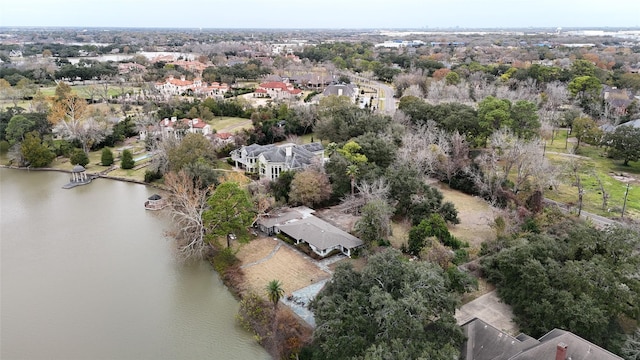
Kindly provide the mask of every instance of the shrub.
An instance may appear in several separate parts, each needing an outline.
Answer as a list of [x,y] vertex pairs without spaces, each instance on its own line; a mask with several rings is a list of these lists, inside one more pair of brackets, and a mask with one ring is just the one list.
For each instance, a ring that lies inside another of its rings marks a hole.
[[65,140],[58,140],[54,141],[54,147],[55,155],[58,156],[70,157],[72,153],[73,147],[71,143]]
[[121,164],[121,168],[124,169],[131,169],[135,166],[135,161],[133,160],[133,156],[131,151],[127,149],[123,151],[122,155]]
[[541,231],[540,227],[537,221],[534,217],[527,217],[521,227],[522,230],[526,232],[530,232],[532,233],[539,234]]
[[101,156],[101,164],[104,166],[111,166],[114,162],[113,152],[108,148],[103,148]]
[[231,248],[224,248],[216,253],[213,258],[212,262],[215,269],[219,274],[224,274],[229,268],[238,263],[239,259],[235,256]]
[[319,92],[317,91],[313,91],[307,95],[303,101],[306,103],[311,101],[311,99],[315,96],[319,94]]
[[158,179],[162,178],[163,174],[159,171],[155,171],[147,170],[145,172],[144,178],[144,182],[150,183],[151,182]]
[[456,249],[454,253],[455,254],[454,258],[452,262],[456,265],[459,265],[465,263],[469,261],[469,255],[466,249]]
[[2,141],[0,141],[0,153],[6,153],[9,149],[10,146],[8,142],[4,140]]
[[74,149],[74,150],[71,155],[70,160],[71,164],[74,165],[80,165],[84,167],[85,166],[89,163],[89,159],[87,155],[83,150],[79,149]]

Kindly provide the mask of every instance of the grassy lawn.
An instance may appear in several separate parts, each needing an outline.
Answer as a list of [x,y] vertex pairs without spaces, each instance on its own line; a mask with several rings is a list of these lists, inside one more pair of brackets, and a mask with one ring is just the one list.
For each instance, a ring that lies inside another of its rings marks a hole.
[[391,224],[392,231],[392,235],[390,236],[389,240],[392,246],[397,249],[401,248],[402,244],[407,244],[408,236],[411,225],[408,221],[400,222],[393,221]]
[[[625,195],[627,182],[630,184],[625,215],[631,218],[640,219],[640,162],[630,162],[628,166],[623,166],[622,161],[609,159],[604,154],[606,149],[582,144],[578,152],[579,158],[575,160],[579,165],[579,176],[585,192],[583,196],[583,210],[609,217],[620,217]],[[564,154],[568,154],[568,150],[564,150],[566,136],[566,132],[562,132],[555,140],[553,145],[547,144],[547,151],[560,153],[546,155],[551,162],[562,169],[561,186],[555,191],[548,191],[544,195],[553,200],[576,205],[578,201],[578,189],[575,185],[575,180],[569,168],[572,158]],[[605,190],[609,195],[608,205],[604,210],[602,206],[602,193],[597,178],[599,177],[602,182]],[[569,143],[567,148],[571,149],[574,144]]]
[[240,131],[244,129],[249,129],[253,127],[251,120],[243,118],[235,117],[216,117],[208,123],[218,132],[236,132]]
[[[3,110],[14,106],[14,105],[13,101],[6,101],[6,100],[0,102],[0,109],[2,109]],[[17,102],[17,106],[22,108],[25,109],[29,109],[30,101],[22,100],[21,100]]]
[[229,164],[224,160],[217,160],[215,163],[216,168],[224,170],[233,170],[233,166]]
[[298,137],[303,145],[304,144],[311,143],[313,138],[313,141],[317,142],[320,140],[316,137],[314,137],[314,133],[310,133],[304,135],[298,136]]
[[[93,85],[75,85],[71,86],[72,92],[76,94],[81,97],[86,97],[86,89],[90,88]],[[56,87],[52,86],[50,87],[45,87],[39,88],[42,94],[47,97],[55,95],[55,91]],[[110,85],[108,91],[108,96],[116,96],[121,94],[120,88],[112,85]],[[124,90],[126,92],[130,91],[139,90],[139,88],[135,87],[125,87]],[[95,85],[96,87],[101,88],[101,85]],[[99,98],[99,95],[95,96]]]
[[126,178],[139,181],[144,181],[144,176],[146,169],[147,171],[146,167],[144,167],[137,170],[131,169],[127,170],[121,169],[117,169],[113,171],[108,174],[110,176],[125,178]]

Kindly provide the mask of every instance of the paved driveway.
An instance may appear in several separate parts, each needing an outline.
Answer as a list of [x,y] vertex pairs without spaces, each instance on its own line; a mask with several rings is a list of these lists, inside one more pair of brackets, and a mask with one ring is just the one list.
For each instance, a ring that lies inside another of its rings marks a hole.
[[510,306],[502,302],[498,296],[496,291],[494,290],[464,305],[456,311],[455,315],[458,325],[461,325],[476,317],[509,334],[516,336],[520,333],[518,327],[512,320],[513,314]]

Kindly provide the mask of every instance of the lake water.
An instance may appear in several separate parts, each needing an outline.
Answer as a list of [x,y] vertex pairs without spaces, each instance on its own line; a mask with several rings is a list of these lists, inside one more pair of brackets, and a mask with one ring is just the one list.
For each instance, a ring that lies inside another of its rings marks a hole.
[[103,179],[94,180],[91,184],[68,190],[60,188],[69,181],[69,174],[46,172],[30,172],[0,169],[0,359],[9,359],[269,359],[266,353],[235,321],[238,304],[207,263],[188,266],[175,262],[173,241],[163,236],[168,220],[165,213],[144,211],[143,202],[155,191],[144,186]]

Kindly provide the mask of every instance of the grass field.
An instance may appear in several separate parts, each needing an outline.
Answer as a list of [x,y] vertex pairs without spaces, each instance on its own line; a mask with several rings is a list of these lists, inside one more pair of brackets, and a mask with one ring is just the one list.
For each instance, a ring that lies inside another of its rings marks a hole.
[[241,118],[237,117],[215,117],[213,120],[208,122],[217,132],[228,132],[233,133],[238,132],[244,129],[249,129],[253,127],[252,123],[250,119]]
[[494,210],[482,199],[454,190],[443,184],[439,183],[434,185],[442,192],[445,201],[449,201],[453,203],[458,211],[458,216],[460,220],[460,224],[449,226],[450,233],[459,239],[469,242],[471,249],[479,249],[482,242],[496,238],[496,234],[495,230],[492,226],[494,219]]
[[262,237],[240,246],[237,256],[244,266],[243,270],[246,276],[248,289],[259,294],[265,294],[264,289],[268,282],[275,279],[281,281],[285,295],[319,281],[327,278],[331,275],[322,270],[299,252],[283,244],[274,252],[280,241],[275,240],[271,237]]
[[[575,179],[569,166],[571,162],[577,162],[579,166],[579,171],[580,180],[584,190],[583,201],[583,210],[607,217],[620,217],[625,195],[628,183],[630,185],[625,212],[625,217],[640,219],[640,162],[630,162],[628,166],[622,165],[622,161],[609,159],[605,155],[605,149],[587,145],[581,145],[577,154],[579,158],[572,157],[569,151],[574,145],[570,142],[565,150],[566,133],[562,132],[556,139],[553,145],[548,144],[546,157],[562,171],[561,181],[562,183],[556,191],[545,191],[545,196],[553,200],[570,204],[578,204],[578,189],[575,183]],[[609,195],[608,205],[603,209],[602,204],[603,200],[598,178],[602,181],[605,190]]]
[[[471,248],[472,253],[478,251],[482,242],[494,239],[496,235],[495,231],[492,226],[494,218],[494,210],[483,200],[450,188],[443,184],[438,183],[432,186],[436,187],[443,193],[444,201],[451,201],[455,206],[459,213],[460,224],[454,225],[449,225],[449,229],[452,234],[458,238],[469,243]],[[394,248],[400,249],[402,245],[407,243],[408,235],[411,225],[408,221],[400,222],[393,221],[391,225],[392,229],[392,235],[389,240]]]
[[[102,85],[75,85],[71,86],[72,92],[81,97],[87,97],[87,90],[93,86],[100,90]],[[40,88],[41,93],[46,97],[54,96],[56,87],[52,86],[50,87],[44,87]],[[108,91],[108,96],[113,97],[121,94],[122,92],[120,88],[115,86],[109,86]],[[125,87],[124,92],[139,90],[139,88],[135,87]],[[97,94],[96,98],[100,96]]]

